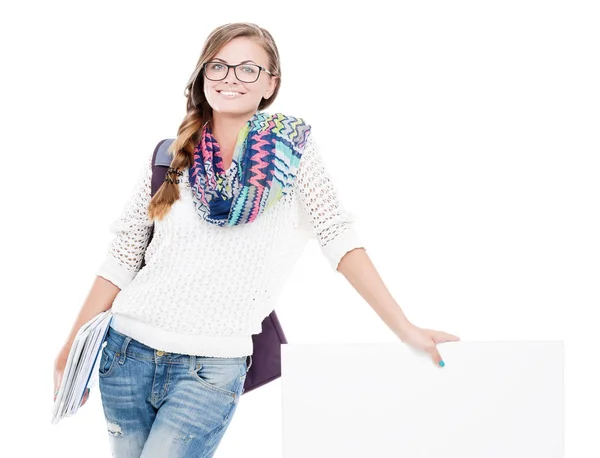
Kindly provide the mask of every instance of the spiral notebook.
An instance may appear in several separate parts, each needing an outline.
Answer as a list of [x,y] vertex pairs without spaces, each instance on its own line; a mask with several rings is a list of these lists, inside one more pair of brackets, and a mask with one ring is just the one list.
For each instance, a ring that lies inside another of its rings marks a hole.
[[60,386],[53,408],[52,424],[56,424],[63,418],[75,414],[80,406],[86,389],[94,386],[98,380],[98,368],[100,360],[100,352],[113,317],[112,310],[110,309],[97,315],[82,326],[79,330],[70,349]]

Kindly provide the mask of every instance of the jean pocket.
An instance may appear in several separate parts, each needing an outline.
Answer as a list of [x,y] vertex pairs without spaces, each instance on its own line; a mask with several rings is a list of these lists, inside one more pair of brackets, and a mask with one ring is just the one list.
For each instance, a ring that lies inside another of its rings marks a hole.
[[120,354],[111,349],[110,350],[108,346],[104,346],[99,366],[98,373],[99,377],[106,377],[110,375],[113,371],[115,366],[115,361]]
[[241,365],[237,364],[222,364],[198,363],[196,367],[191,373],[192,377],[204,387],[214,392],[229,396],[235,398],[240,387],[240,383],[244,383],[241,379]]

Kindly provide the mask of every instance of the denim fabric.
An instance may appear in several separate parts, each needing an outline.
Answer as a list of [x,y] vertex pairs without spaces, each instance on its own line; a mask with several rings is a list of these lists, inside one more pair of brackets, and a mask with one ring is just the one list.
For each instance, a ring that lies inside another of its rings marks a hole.
[[113,456],[117,458],[160,458],[212,457],[232,419],[243,390],[245,378],[249,367],[247,357],[219,358],[158,351],[109,327],[99,366],[99,387]]

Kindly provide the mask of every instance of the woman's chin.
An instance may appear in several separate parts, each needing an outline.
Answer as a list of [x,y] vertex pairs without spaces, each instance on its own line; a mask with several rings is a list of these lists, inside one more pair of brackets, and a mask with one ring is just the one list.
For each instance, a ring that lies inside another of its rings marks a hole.
[[215,107],[213,107],[213,112],[219,113],[221,115],[239,116],[244,115],[255,112],[257,108],[231,104],[224,104],[220,103]]

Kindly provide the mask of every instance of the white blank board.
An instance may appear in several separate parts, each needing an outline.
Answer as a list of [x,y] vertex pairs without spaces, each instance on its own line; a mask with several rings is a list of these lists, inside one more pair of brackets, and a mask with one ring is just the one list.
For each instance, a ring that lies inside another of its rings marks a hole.
[[564,458],[564,346],[562,341],[488,342],[460,342],[439,343],[438,348],[447,366],[438,369],[427,354],[415,350],[403,343],[359,344],[286,344],[282,346],[282,392],[283,458],[375,457],[380,458]]

